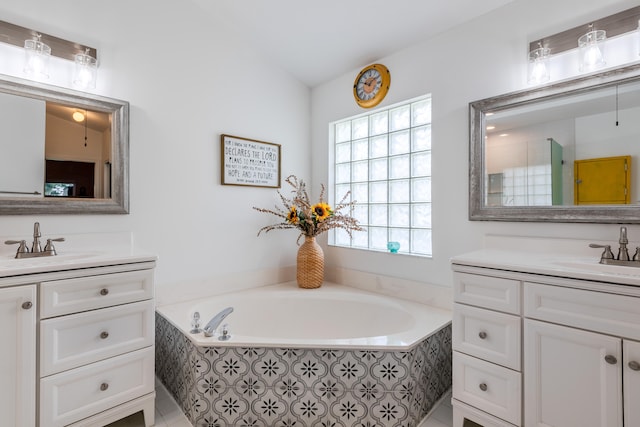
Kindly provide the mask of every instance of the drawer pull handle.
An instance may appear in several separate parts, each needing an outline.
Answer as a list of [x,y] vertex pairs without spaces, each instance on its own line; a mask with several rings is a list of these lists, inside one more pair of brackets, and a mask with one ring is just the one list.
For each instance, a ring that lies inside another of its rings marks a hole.
[[487,391],[488,388],[486,383],[481,383],[479,386],[480,390],[483,391]]
[[109,290],[105,288],[104,288],[100,290],[100,295],[105,296],[109,294]]
[[604,359],[605,359],[606,362],[613,365],[617,364],[617,359],[615,356],[611,355],[606,355]]
[[628,364],[629,368],[634,371],[640,371],[640,363],[639,363],[635,361],[630,361]]
[[484,339],[483,340],[487,338],[487,333],[484,331],[480,331],[478,335],[480,339]]
[[33,307],[33,303],[30,301],[25,301],[21,306],[23,309],[28,310],[32,308]]
[[100,390],[102,391],[106,391],[109,387],[110,386],[106,383],[102,383],[100,386]]
[[102,333],[101,331],[100,337],[101,339],[105,339],[109,337],[109,333],[107,331],[103,331]]

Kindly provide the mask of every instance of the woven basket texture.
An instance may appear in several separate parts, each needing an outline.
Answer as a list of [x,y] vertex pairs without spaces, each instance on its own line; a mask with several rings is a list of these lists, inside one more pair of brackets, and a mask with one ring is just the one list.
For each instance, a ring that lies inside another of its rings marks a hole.
[[318,288],[322,285],[324,278],[324,256],[321,246],[316,242],[315,237],[305,236],[305,240],[298,250],[297,259],[297,272],[296,277],[299,288],[311,289]]

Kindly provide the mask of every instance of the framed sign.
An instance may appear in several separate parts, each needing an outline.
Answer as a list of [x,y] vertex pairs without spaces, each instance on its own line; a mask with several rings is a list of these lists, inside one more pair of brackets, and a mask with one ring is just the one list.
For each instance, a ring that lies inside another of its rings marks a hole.
[[280,169],[281,145],[223,134],[221,135],[222,185],[237,185],[280,188],[281,173]]

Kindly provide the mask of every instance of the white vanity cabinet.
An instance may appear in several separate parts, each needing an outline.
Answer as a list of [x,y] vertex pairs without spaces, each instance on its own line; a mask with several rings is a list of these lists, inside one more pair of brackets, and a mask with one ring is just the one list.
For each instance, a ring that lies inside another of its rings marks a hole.
[[144,412],[145,426],[154,425],[154,328],[154,298],[153,273],[155,257],[141,257],[132,262],[125,258],[86,267],[61,269],[53,263],[50,271],[12,273],[9,269],[0,272],[0,335],[3,339],[0,348],[1,367],[0,398],[0,425],[27,427],[101,427],[140,411]]
[[453,386],[454,427],[510,427],[640,427],[640,294],[640,285],[620,284],[611,279],[598,281],[561,275],[557,270],[544,275],[538,267],[535,273],[507,265],[497,268],[457,263],[454,259]]
[[0,288],[0,362],[0,416],[2,420],[0,424],[10,426],[32,427],[36,425],[36,406],[35,402],[36,384],[36,286],[32,284],[16,287]]
[[[152,403],[154,388],[154,332],[153,271],[149,269],[41,282],[40,287],[40,426],[62,427],[97,414],[138,398],[147,397]],[[154,417],[151,413],[144,417]]]

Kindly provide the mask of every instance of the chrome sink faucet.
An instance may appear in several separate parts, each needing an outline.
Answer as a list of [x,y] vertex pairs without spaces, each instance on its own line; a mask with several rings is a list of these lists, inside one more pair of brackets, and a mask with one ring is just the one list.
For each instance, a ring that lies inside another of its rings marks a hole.
[[629,261],[629,255],[627,247],[628,242],[627,235],[627,228],[623,226],[620,228],[619,247],[618,256],[618,260],[623,261]]
[[66,240],[63,238],[58,238],[48,239],[43,250],[40,241],[41,235],[39,222],[34,222],[33,241],[31,249],[27,248],[26,240],[8,240],[4,243],[8,245],[19,244],[15,258],[28,258],[48,256],[58,255],[52,242],[62,242]]
[[625,265],[628,266],[640,266],[640,247],[636,248],[636,251],[632,258],[630,258],[627,246],[629,242],[627,236],[627,229],[624,225],[620,227],[619,246],[617,257],[612,253],[610,245],[590,244],[589,247],[594,248],[604,248],[600,261],[601,264]]

